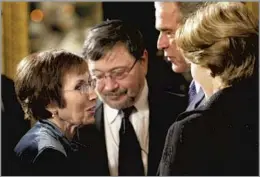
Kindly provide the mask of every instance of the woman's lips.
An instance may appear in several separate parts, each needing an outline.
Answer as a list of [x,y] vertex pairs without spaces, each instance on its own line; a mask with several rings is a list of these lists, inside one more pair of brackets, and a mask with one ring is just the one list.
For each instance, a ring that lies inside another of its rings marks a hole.
[[95,106],[93,106],[89,108],[88,107],[87,111],[92,113],[93,112],[94,114],[95,110]]

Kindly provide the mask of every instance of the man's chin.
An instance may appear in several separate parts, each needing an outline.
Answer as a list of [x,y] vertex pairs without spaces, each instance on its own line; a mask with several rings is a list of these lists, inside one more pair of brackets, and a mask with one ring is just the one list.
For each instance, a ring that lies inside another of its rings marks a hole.
[[172,70],[176,73],[183,73],[187,71],[187,67],[186,66],[178,65],[172,63]]

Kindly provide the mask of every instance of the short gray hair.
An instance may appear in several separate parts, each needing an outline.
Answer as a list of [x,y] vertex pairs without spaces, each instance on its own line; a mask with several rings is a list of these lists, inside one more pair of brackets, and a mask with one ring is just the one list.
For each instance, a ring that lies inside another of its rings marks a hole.
[[187,19],[192,15],[200,8],[204,6],[205,6],[206,2],[176,2],[178,5],[179,9],[181,13],[181,15],[180,24],[184,24]]

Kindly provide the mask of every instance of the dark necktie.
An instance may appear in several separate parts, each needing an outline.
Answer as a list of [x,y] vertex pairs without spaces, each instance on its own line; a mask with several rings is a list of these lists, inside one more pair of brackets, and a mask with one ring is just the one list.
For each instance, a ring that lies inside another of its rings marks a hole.
[[124,114],[119,132],[120,141],[119,146],[119,166],[118,168],[119,176],[144,176],[144,170],[141,153],[141,148],[134,129],[130,121],[129,122],[129,117],[132,112],[135,108],[134,107],[130,107],[122,110]]
[[191,86],[190,84],[188,95],[189,93],[189,104],[192,102],[197,93],[196,92],[196,88],[195,83],[196,82],[192,81]]

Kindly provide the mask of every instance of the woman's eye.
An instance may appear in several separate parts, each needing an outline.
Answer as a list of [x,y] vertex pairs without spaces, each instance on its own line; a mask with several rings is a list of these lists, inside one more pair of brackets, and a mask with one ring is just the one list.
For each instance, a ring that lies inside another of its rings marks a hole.
[[81,90],[81,86],[77,86],[76,85],[75,90]]
[[80,85],[76,85],[75,90],[82,90],[86,84],[78,84]]

